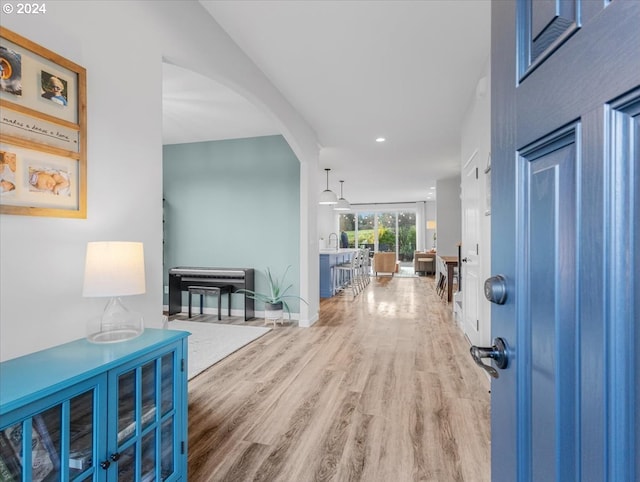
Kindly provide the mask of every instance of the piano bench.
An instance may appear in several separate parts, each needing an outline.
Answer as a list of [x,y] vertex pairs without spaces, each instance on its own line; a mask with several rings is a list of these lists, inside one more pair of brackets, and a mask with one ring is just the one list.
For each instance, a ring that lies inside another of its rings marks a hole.
[[221,295],[227,293],[228,295],[228,316],[231,316],[231,300],[232,286],[215,287],[201,286],[188,286],[188,317],[192,319],[192,295],[200,295],[200,314],[203,314],[203,303],[205,295],[213,295],[218,297],[217,304],[218,302],[218,320],[221,320]]

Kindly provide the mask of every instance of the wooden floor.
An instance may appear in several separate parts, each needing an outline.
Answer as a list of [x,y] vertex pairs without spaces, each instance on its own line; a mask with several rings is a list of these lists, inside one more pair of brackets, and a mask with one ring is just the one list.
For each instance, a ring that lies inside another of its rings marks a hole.
[[490,481],[489,383],[482,371],[473,364],[468,352],[468,344],[452,319],[450,308],[435,295],[433,278],[372,278],[372,282],[355,300],[334,298],[321,301],[320,319],[312,328],[279,327],[189,381],[189,481],[213,481],[355,481],[378,482],[431,481]]

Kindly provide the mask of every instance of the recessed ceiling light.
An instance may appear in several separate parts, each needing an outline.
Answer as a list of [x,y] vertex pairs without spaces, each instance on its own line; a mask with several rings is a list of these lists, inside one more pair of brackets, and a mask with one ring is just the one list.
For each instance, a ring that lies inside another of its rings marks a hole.
[[433,186],[429,188],[432,190],[433,190],[436,188]]
[[377,139],[376,137],[376,142],[381,143],[381,142],[385,142],[387,140],[383,137],[378,137]]

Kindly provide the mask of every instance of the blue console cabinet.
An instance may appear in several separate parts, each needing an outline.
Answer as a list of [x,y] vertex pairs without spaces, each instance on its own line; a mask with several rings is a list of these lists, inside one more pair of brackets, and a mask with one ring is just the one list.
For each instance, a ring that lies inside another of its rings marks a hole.
[[93,481],[187,481],[187,332],[147,328],[140,337],[120,343],[97,345],[82,339],[0,363],[0,480],[4,482]]

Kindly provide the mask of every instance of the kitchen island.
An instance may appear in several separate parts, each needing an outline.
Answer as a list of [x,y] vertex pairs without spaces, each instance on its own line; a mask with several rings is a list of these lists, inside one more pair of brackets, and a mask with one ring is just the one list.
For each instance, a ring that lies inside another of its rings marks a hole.
[[351,248],[336,249],[321,249],[319,253],[320,271],[320,298],[328,298],[334,296],[336,293],[336,288],[333,284],[335,266],[341,264],[349,262],[358,250]]

